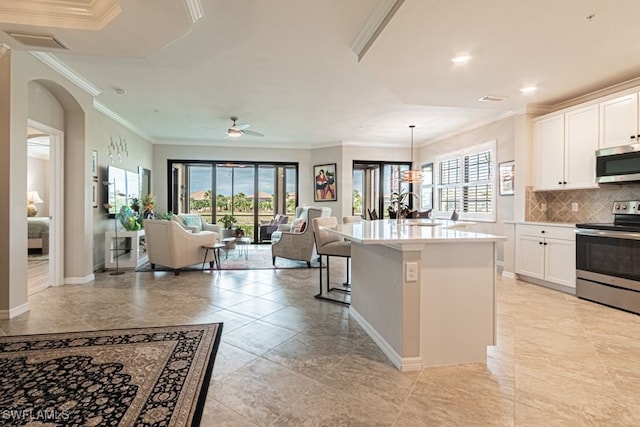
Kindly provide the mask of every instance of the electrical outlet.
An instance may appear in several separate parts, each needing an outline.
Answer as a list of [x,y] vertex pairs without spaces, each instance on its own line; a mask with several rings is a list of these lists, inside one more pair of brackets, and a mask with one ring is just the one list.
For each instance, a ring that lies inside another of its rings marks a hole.
[[571,202],[571,208],[572,212],[578,212],[578,204],[577,202],[573,202],[572,204]]
[[419,279],[417,278],[418,274],[418,266],[416,262],[409,262],[405,263],[405,281],[408,282],[415,282]]

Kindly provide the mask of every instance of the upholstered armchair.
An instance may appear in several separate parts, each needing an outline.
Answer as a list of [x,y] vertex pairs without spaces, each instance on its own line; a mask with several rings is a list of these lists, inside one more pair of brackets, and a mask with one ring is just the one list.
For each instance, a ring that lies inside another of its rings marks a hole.
[[285,258],[295,260],[305,261],[310,268],[311,261],[318,256],[316,250],[311,222],[314,218],[327,217],[331,216],[331,208],[323,207],[298,207],[296,210],[296,218],[291,224],[290,231],[280,231],[284,226],[280,226],[278,230],[272,234],[272,257],[273,265],[275,266],[277,257]]
[[287,223],[288,219],[286,215],[281,214],[277,214],[273,220],[260,224],[259,229],[259,241],[261,242],[267,240],[271,240],[272,233],[277,230],[280,225]]
[[222,226],[208,223],[201,215],[193,214],[179,214],[172,216],[172,220],[174,220],[184,228],[196,234],[204,231],[216,233],[216,243],[220,243],[222,236]]
[[144,224],[146,245],[149,263],[154,270],[156,264],[174,269],[175,274],[179,275],[179,269],[208,261],[213,268],[214,256],[212,251],[208,251],[206,260],[204,256],[206,251],[201,245],[215,243],[217,234],[210,231],[204,231],[195,234],[185,229],[174,220],[145,220]]

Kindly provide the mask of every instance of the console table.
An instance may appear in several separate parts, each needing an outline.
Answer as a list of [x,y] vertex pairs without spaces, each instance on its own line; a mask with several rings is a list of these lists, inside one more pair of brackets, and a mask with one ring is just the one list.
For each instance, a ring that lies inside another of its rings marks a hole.
[[117,235],[119,243],[116,240],[116,235],[115,231],[107,231],[105,234],[105,269],[116,268],[116,257],[118,257],[118,267],[126,269],[134,269],[147,262],[147,255],[144,243],[145,229],[134,231],[118,231]]

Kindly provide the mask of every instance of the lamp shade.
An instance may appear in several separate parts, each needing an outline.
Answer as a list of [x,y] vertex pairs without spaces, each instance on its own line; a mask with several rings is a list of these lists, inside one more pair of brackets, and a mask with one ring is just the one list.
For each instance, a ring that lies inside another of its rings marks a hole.
[[[417,184],[422,182],[422,172],[419,170],[410,169],[403,172],[401,177],[401,181],[412,184]],[[410,125],[409,127],[411,130],[411,166],[413,166],[413,134],[415,125]]]
[[37,191],[28,191],[27,194],[27,199],[28,203],[42,203],[44,202],[40,197]]

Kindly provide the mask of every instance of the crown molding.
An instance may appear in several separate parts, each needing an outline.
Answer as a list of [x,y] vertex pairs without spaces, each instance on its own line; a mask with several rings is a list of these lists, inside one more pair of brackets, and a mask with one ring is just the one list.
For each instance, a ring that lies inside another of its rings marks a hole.
[[123,11],[116,0],[3,0],[0,4],[0,21],[13,24],[62,28],[78,29],[98,31],[102,29]]
[[470,124],[466,126],[451,132],[441,135],[434,139],[426,140],[421,143],[417,144],[418,148],[424,146],[444,140],[473,130],[483,126],[485,126],[513,116],[516,114],[514,111],[507,111],[486,119],[477,121]]
[[125,119],[121,116],[116,113],[100,102],[94,98],[93,103],[94,109],[102,113],[124,127],[130,130],[151,143],[155,143],[154,139],[140,128]]
[[44,52],[30,51],[28,52],[58,73],[65,77],[73,83],[94,97],[101,93],[102,91],[65,64],[52,54]]
[[369,49],[400,7],[404,2],[404,0],[380,0],[376,7],[352,44],[351,49],[355,52],[358,57],[358,61],[361,61],[364,56]]

